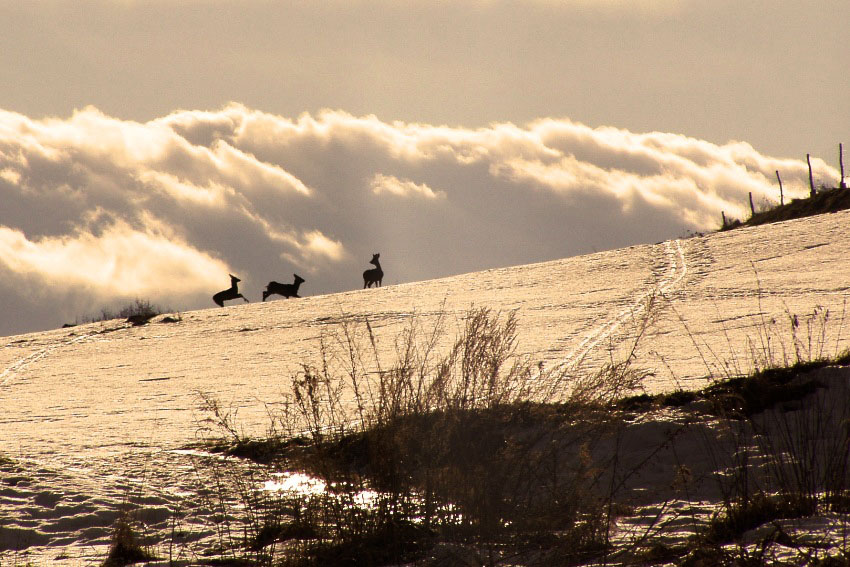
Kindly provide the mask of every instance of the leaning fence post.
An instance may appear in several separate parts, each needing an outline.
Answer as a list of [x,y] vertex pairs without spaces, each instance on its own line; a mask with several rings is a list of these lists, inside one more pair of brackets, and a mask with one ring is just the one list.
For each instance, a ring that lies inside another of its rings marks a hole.
[[780,175],[778,170],[776,170],[776,176],[778,180],[779,184],[780,192],[780,206],[784,205],[784,196],[782,183]]
[[725,212],[723,211],[721,211],[722,219],[722,226],[724,229],[727,225],[727,220],[725,216]]
[[807,159],[809,175],[810,187],[810,197],[815,197],[815,190],[813,181],[812,168],[810,158],[810,154],[807,154]]
[[755,211],[753,201],[752,192],[749,192],[749,200],[751,211],[751,217],[755,216]]

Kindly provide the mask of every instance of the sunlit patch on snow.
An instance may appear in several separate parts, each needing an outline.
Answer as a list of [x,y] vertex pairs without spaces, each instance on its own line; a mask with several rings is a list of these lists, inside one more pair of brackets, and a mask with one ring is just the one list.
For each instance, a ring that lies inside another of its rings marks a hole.
[[271,492],[280,492],[295,493],[301,495],[314,495],[324,493],[327,487],[326,483],[320,480],[302,473],[291,472],[273,473],[274,479],[265,482],[262,489]]

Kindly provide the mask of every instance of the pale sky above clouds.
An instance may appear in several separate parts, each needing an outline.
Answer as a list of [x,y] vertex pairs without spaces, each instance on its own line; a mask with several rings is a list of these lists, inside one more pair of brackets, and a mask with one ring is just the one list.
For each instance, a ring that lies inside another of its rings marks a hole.
[[762,151],[785,157],[799,157],[807,152],[833,158],[839,137],[846,134],[850,116],[846,96],[850,83],[850,49],[847,44],[850,4],[845,0],[749,0],[453,0],[342,0],[282,2],[265,0],[0,0],[0,107],[32,116],[67,115],[90,104],[115,117],[145,121],[182,109],[217,109],[231,101],[289,117],[326,108],[396,120],[475,127],[506,121],[521,123],[544,117],[566,117],[594,126],[610,125],[636,131],[675,132],[721,144],[733,139],[747,141]]
[[252,0],[0,1],[0,291],[5,299],[0,334],[53,327],[111,304],[141,296],[179,310],[210,305],[209,295],[228,285],[227,272],[239,273],[246,296],[256,299],[268,280],[290,281],[293,271],[308,279],[301,291],[307,295],[357,288],[371,254],[380,251],[389,284],[481,269],[551,259],[716,228],[721,214],[743,216],[750,191],[758,202],[777,199],[774,171],[780,170],[789,193],[803,195],[807,181],[805,153],[814,154],[817,180],[837,184],[837,145],[850,124],[850,50],[845,43],[850,2],[567,1],[377,1],[279,2]]

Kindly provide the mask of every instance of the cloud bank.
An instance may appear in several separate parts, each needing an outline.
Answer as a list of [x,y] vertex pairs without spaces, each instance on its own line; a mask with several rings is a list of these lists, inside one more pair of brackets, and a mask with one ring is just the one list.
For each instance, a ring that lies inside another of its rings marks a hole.
[[[528,263],[667,238],[718,227],[720,216],[746,216],[749,192],[757,203],[778,201],[775,171],[780,170],[788,199],[808,192],[808,170],[805,161],[769,157],[742,141],[719,145],[671,133],[637,133],[610,127],[593,128],[567,119],[545,118],[523,126],[507,123],[477,129],[397,122],[333,111],[287,118],[232,104],[218,111],[180,111],[146,123],[117,119],[89,106],[67,118],[36,119],[0,110],[0,289],[11,306],[0,324],[0,334],[48,328],[139,296],[176,310],[212,306],[210,295],[228,285],[227,273],[239,274],[243,292],[254,301],[268,280],[288,281],[294,271],[305,277],[302,296],[357,288],[372,253],[380,252],[387,285],[494,267]],[[816,184],[836,185],[839,174],[817,158],[813,162]]]

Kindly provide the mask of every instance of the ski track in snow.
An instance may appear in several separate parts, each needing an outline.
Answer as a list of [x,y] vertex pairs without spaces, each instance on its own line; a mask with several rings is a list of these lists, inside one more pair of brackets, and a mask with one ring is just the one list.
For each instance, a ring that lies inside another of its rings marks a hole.
[[687,274],[688,268],[683,248],[680,240],[663,242],[667,260],[667,274],[649,290],[635,298],[632,303],[623,309],[613,317],[586,335],[583,339],[575,348],[568,352],[556,366],[557,370],[578,366],[598,344],[608,339],[626,322],[636,320],[646,312],[649,298],[656,294],[666,297],[681,283]]

